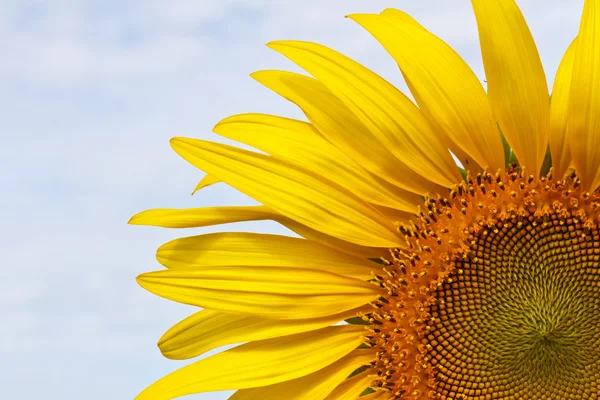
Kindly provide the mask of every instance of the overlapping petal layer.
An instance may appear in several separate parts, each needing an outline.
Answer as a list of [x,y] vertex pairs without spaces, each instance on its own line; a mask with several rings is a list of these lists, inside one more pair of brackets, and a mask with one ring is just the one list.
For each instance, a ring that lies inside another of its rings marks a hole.
[[552,163],[555,173],[558,177],[562,177],[567,171],[572,160],[570,145],[568,138],[568,117],[569,101],[575,51],[576,41],[573,41],[567,50],[560,64],[556,75],[552,92],[551,103],[549,138],[549,143],[552,156]]
[[358,374],[346,380],[337,386],[324,400],[355,400],[358,396],[364,392],[366,388],[370,385],[372,378],[368,373],[372,372],[368,370]]
[[572,76],[569,99],[568,132],[573,162],[584,187],[589,190],[595,190],[600,184],[600,0],[585,0],[584,10],[574,55]]
[[476,15],[489,95],[495,116],[503,133],[520,163],[528,168],[533,175],[538,176],[547,150],[550,103],[547,82],[537,48],[521,12],[513,0],[471,0]]
[[279,212],[307,226],[355,244],[377,247],[394,247],[402,243],[391,221],[354,195],[335,183],[321,179],[288,163],[274,158],[224,145],[193,139],[178,138],[171,141],[173,148],[185,159],[194,165],[219,178],[244,193]]
[[[365,169],[395,185],[406,190],[420,194],[444,190],[442,186],[422,177],[396,157],[358,118],[353,112],[322,83],[314,79],[293,73],[281,71],[260,71],[250,75],[256,80],[297,105],[302,109],[312,123],[326,139],[358,163]],[[448,174],[457,172],[450,170]]]
[[238,232],[224,232],[184,238],[169,242],[159,248],[157,252],[157,260],[167,268],[175,269],[200,270],[206,267],[227,266],[256,266],[289,267],[316,269],[365,280],[369,279],[376,264],[363,258],[353,256],[334,250],[329,247],[314,241],[297,238],[275,235]]
[[268,115],[256,114],[244,114],[226,118],[215,126],[214,131],[223,136],[250,145],[271,155],[279,157],[297,165],[331,181],[338,183],[368,202],[412,212],[420,201],[418,194],[402,190],[367,172],[349,157],[326,140],[315,127],[308,123],[301,121]]
[[331,393],[348,375],[361,366],[369,364],[374,358],[374,350],[356,350],[334,363],[318,371],[306,376],[269,386],[239,390],[229,400],[280,400],[285,398],[290,400],[323,399]]
[[239,222],[270,220],[277,221],[295,233],[307,239],[324,244],[338,250],[364,258],[378,258],[388,254],[388,249],[382,248],[361,246],[338,239],[306,226],[282,215],[265,206],[226,206],[222,207],[212,207],[188,209],[152,209],[134,215],[130,220],[129,224],[156,226],[170,228],[191,228],[202,227]]
[[294,319],[277,320],[262,318],[249,314],[234,314],[205,309],[200,311],[181,321],[166,332],[160,339],[158,344],[164,356],[173,359],[189,359],[200,355],[210,350],[224,345],[261,340],[305,332],[333,325],[345,319],[355,316],[359,312],[368,310],[370,306],[363,306],[357,309],[352,309],[338,314],[328,315],[324,317],[298,320]]
[[422,176],[445,187],[451,186],[459,177],[450,153],[436,137],[426,119],[415,105],[395,87],[371,71],[348,58],[324,46],[313,43],[294,41],[278,41],[268,45],[292,60],[313,75],[334,95],[341,100],[352,113],[365,126],[367,131],[405,165]]
[[[504,161],[501,141],[486,93],[478,79],[468,66],[457,53],[441,40],[418,24],[408,16],[396,10],[390,10],[380,15],[351,15],[350,17],[369,31],[381,43],[397,62],[421,110],[431,123],[437,127],[437,137],[447,134],[454,144],[461,147],[478,165],[490,167],[494,171],[504,169]],[[470,167],[468,160],[461,160],[466,167]],[[427,148],[422,144],[418,144],[422,148]]]
[[360,345],[362,328],[347,325],[328,327],[313,331],[271,339],[250,342],[199,361],[162,378],[138,395],[137,400],[167,400],[177,397],[195,393],[220,390],[249,388],[270,385],[308,375],[332,364],[348,354]]
[[162,297],[179,302],[210,309],[233,313],[245,313],[262,317],[284,319],[318,318],[346,311],[368,303],[376,298],[381,291],[375,286],[367,282],[323,271],[300,268],[279,267],[233,266],[222,266],[218,267],[207,267],[197,270],[169,270],[146,273],[138,276],[138,283],[147,290]]

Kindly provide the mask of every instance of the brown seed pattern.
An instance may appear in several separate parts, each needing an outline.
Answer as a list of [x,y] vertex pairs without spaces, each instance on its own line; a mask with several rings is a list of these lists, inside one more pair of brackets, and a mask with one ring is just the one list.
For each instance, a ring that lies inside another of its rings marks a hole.
[[362,316],[371,323],[367,344],[377,349],[375,389],[389,391],[391,397],[398,399],[596,399],[600,384],[600,239],[598,212],[600,195],[580,192],[577,177],[554,181],[550,176],[538,180],[513,167],[505,175],[482,173],[458,186],[446,197],[428,198],[420,212],[420,221],[399,227],[408,242],[406,248],[393,250],[391,258],[384,261],[383,274],[375,275],[374,282],[388,291],[373,304],[375,310]]

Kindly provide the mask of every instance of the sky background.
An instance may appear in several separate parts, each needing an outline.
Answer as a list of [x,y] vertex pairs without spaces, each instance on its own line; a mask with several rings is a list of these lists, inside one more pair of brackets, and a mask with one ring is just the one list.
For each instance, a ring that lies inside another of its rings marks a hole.
[[[468,0],[194,0],[66,1],[0,0],[0,187],[0,251],[0,398],[16,400],[51,399],[131,399],[152,381],[188,363],[163,359],[155,343],[167,328],[194,312],[193,308],[156,297],[137,286],[134,277],[143,272],[161,268],[154,257],[157,246],[177,237],[222,230],[285,231],[272,223],[251,223],[184,231],[126,225],[129,216],[148,208],[254,204],[251,200],[220,184],[189,196],[202,173],[178,157],[167,144],[172,135],[219,140],[210,130],[221,118],[238,113],[258,111],[302,119],[300,111],[247,76],[259,69],[300,70],[263,44],[275,39],[295,39],[321,42],[356,59],[404,89],[397,67],[370,35],[343,15],[358,12],[378,12],[389,7],[404,9],[453,46],[484,80],[475,22]],[[576,34],[583,0],[523,0],[519,2],[536,40],[550,83],[566,47]],[[227,399],[229,391],[189,397],[201,399]]]

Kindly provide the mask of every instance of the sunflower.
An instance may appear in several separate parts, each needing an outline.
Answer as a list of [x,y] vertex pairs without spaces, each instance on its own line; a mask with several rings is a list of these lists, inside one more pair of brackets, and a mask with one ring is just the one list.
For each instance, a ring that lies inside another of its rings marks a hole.
[[139,394],[139,399],[169,399],[194,393],[236,389],[233,400],[460,399],[596,399],[600,390],[600,75],[600,0],[585,0],[579,34],[567,50],[558,69],[551,96],[536,46],[519,8],[513,0],[471,0],[477,20],[488,91],[455,51],[405,13],[390,9],[376,15],[356,14],[348,17],[370,32],[396,60],[415,101],[363,66],[325,46],[301,41],[280,41],[267,44],[297,64],[313,77],[280,71],[258,71],[252,77],[301,108],[309,122],[262,114],[235,115],[216,124],[215,133],[257,149],[260,153],[192,138],[173,138],[170,145],[183,158],[207,174],[196,189],[221,181],[257,200],[261,206],[147,210],[133,217],[130,223],[175,228],[200,227],[244,221],[274,220],[296,233],[296,237],[244,232],[211,233],[174,240],[158,248],[157,260],[168,269],[142,274],[137,280],[144,289],[168,299],[203,308],[166,332],[159,342],[160,351],[170,359],[190,359],[223,345],[242,344],[195,362],[157,381]]

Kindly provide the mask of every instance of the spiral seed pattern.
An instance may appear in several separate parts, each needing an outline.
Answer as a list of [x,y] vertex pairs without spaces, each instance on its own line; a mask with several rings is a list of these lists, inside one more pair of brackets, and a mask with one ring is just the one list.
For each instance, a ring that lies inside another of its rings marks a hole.
[[553,215],[547,224],[525,221],[520,224],[506,223],[495,233],[477,237],[471,248],[473,259],[457,262],[457,271],[451,275],[453,283],[445,283],[436,292],[437,304],[431,306],[432,332],[426,337],[431,346],[431,363],[437,370],[437,391],[448,398],[535,399],[596,399],[600,381],[598,373],[600,342],[600,235],[597,229],[586,231],[571,218],[563,220]]
[[372,364],[377,374],[372,386],[375,390],[388,392],[392,399],[482,400],[487,399],[597,399],[600,386],[600,232],[598,228],[600,203],[600,194],[581,192],[577,176],[554,181],[551,175],[538,179],[513,166],[504,174],[481,173],[454,188],[447,197],[439,196],[427,198],[417,221],[399,226],[406,239],[406,247],[391,250],[391,258],[383,260],[383,273],[374,275],[373,282],[388,292],[373,303],[373,311],[361,316],[370,323],[366,344],[377,349],[377,360]]

